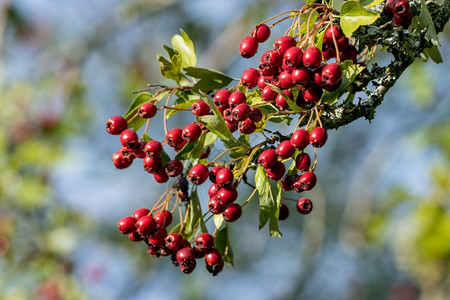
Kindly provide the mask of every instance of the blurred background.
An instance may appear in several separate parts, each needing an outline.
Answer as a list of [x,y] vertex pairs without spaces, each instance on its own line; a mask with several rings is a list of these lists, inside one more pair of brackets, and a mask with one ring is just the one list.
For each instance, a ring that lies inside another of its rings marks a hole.
[[[245,207],[243,218],[231,225],[231,238],[236,266],[226,266],[221,274],[213,278],[200,262],[192,275],[185,275],[172,266],[168,258],[156,259],[147,254],[145,244],[131,242],[117,230],[117,221],[140,207],[151,207],[169,185],[158,185],[138,164],[119,172],[109,159],[119,147],[118,138],[105,133],[105,122],[112,115],[123,114],[133,98],[132,91],[143,88],[149,83],[165,83],[160,74],[156,54],[163,54],[162,44],[170,44],[170,39],[182,27],[194,41],[200,66],[219,70],[239,78],[243,70],[256,65],[258,58],[245,60],[238,56],[239,41],[251,32],[254,25],[277,13],[299,7],[301,1],[253,0],[248,1],[106,0],[102,1],[0,0],[0,300],[43,299],[368,299],[449,299],[450,291],[450,90],[450,67],[449,26],[441,36],[443,64],[417,62],[404,73],[398,83],[388,94],[372,122],[360,120],[330,133],[327,145],[319,151],[318,186],[309,195],[315,206],[311,215],[301,216],[295,210],[295,203],[289,201],[291,216],[279,224],[284,238],[270,238],[267,228],[258,231],[258,204]],[[171,126],[188,122],[193,117],[181,112]],[[285,31],[282,26],[272,32],[272,42]],[[380,52],[377,61],[387,63],[391,57]],[[150,133],[162,139],[161,127]]]

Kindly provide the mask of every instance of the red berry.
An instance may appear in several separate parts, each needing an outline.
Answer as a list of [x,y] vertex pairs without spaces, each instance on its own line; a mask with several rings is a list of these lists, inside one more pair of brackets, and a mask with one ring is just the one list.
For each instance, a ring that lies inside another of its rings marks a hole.
[[118,225],[118,230],[124,234],[128,234],[133,232],[136,231],[136,219],[132,218],[134,217],[127,216],[119,220]]
[[276,152],[279,157],[283,159],[286,159],[291,157],[295,152],[295,148],[291,143],[289,140],[284,140],[286,141],[281,142],[276,149]]
[[288,72],[292,72],[302,61],[303,53],[301,49],[295,46],[290,48],[284,53],[282,66],[284,70]]
[[344,35],[340,27],[336,25],[332,25],[326,30],[325,34],[325,38],[332,41],[334,35],[334,39],[337,40],[338,40],[345,36]]
[[270,36],[271,32],[269,26],[265,25],[267,24],[262,24],[255,27],[252,32],[252,36],[255,37],[255,38],[258,43],[262,43],[266,41]]
[[308,214],[312,211],[313,205],[310,199],[303,197],[297,201],[297,203],[296,207],[298,212],[302,214]]
[[293,37],[287,36],[283,36],[279,38],[278,38],[276,42],[275,43],[275,49],[282,55],[284,55],[287,50],[295,46],[296,46],[297,42],[296,41]]
[[192,123],[190,124],[189,124],[185,127],[184,128],[182,132],[182,138],[187,142],[194,142],[198,140],[202,132],[202,130],[200,126],[196,123]]
[[279,212],[279,216],[278,218],[280,221],[285,220],[288,218],[289,214],[289,209],[285,204],[281,204]]
[[183,237],[178,233],[170,233],[165,239],[165,246],[169,249],[173,251],[175,251],[179,249],[183,246],[184,242]]
[[233,119],[232,108],[228,108],[224,110],[222,114],[225,121],[232,123],[235,122],[234,117]]
[[240,46],[240,55],[245,58],[249,58],[254,56],[256,53],[258,49],[258,44],[257,40],[253,37],[251,36],[247,36],[241,41]]
[[212,196],[208,202],[208,208],[211,213],[215,214],[219,214],[223,212],[226,208],[226,205],[223,204],[217,197],[218,196]]
[[127,168],[128,167],[132,164],[134,157],[130,152],[125,149],[123,149],[116,151],[113,155],[112,160],[116,168],[121,169]]
[[394,17],[395,19],[395,15],[402,16],[406,16],[411,12],[410,7],[409,1],[405,0],[398,0],[400,1],[396,1],[393,6]]
[[304,172],[309,170],[311,164],[311,160],[309,155],[308,154],[303,152],[304,153],[299,153],[296,158],[296,167],[299,171],[303,171]]
[[229,222],[233,222],[237,220],[241,217],[242,213],[242,208],[239,204],[235,203],[233,203],[229,205],[222,214],[225,221]]
[[164,183],[168,181],[169,179],[169,177],[166,172],[164,168],[161,168],[154,172],[154,178],[156,182],[160,183]]
[[256,126],[254,122],[250,119],[246,119],[246,120],[239,122],[238,127],[239,131],[244,134],[249,134],[253,133],[256,129]]
[[357,61],[357,58],[358,52],[354,45],[349,45],[346,49],[340,52],[340,56],[341,62],[343,62],[347,60],[349,60],[353,61],[354,65]]
[[275,150],[271,149],[267,149],[261,153],[258,159],[258,164],[259,164],[265,169],[267,169],[273,167],[278,160],[278,156]]
[[258,80],[258,84],[257,85],[260,90],[262,90],[265,86],[266,88],[267,84],[269,81],[266,77],[261,75]]
[[323,82],[327,85],[333,85],[340,81],[342,77],[342,70],[340,65],[336,63],[332,63],[325,66],[322,71],[322,78]]
[[306,172],[301,176],[296,179],[293,185],[293,187],[296,192],[300,192],[310,190],[316,185],[317,180],[316,175],[312,172]]
[[158,211],[154,216],[154,218],[156,222],[159,227],[164,227],[164,228],[170,225],[172,221],[172,215],[170,211],[166,210],[160,210],[162,211]]
[[230,122],[226,121],[226,124],[232,134],[234,132],[238,129],[238,123],[234,122]]
[[146,208],[140,208],[136,210],[135,210],[132,215],[132,217],[136,220],[140,219],[140,218],[149,214],[150,212],[150,210]]
[[141,118],[146,118],[144,119],[152,118],[156,115],[157,111],[157,107],[152,103],[143,103],[138,109],[138,113]]
[[194,251],[197,258],[202,257],[209,251],[213,248],[214,244],[214,238],[211,234],[207,233],[202,233],[196,238],[194,247]]
[[138,232],[143,235],[147,235],[153,232],[157,225],[157,224],[155,220],[152,216],[144,216],[137,220],[136,225]]
[[228,101],[231,94],[227,89],[221,89],[217,91],[214,97],[214,101],[215,105],[219,108],[225,108],[229,107]]
[[305,51],[302,58],[303,65],[309,68],[314,68],[312,69],[319,67],[322,61],[322,56],[321,52],[318,48],[314,47],[310,47],[305,50]]
[[163,149],[161,144],[160,142],[155,140],[151,140],[145,144],[144,151],[148,156],[155,157],[159,157],[161,154]]
[[266,169],[266,173],[267,177],[275,181],[276,181],[280,180],[283,176],[285,172],[285,166],[282,162],[278,161],[270,168]]
[[251,112],[249,118],[252,121],[256,123],[257,122],[261,121],[263,115],[261,111],[258,107],[251,107]]
[[236,188],[232,187],[222,187],[224,188],[220,188],[220,189],[216,195],[218,200],[224,205],[226,206],[232,203],[237,200],[238,194]]
[[165,239],[167,236],[167,230],[163,227],[157,227],[155,231],[148,236],[147,242],[149,246],[157,247],[161,247],[165,246]]
[[292,191],[293,189],[293,185],[295,178],[295,176],[292,176],[286,175],[282,177],[280,181],[282,189],[285,191]]
[[317,86],[314,86],[308,89],[303,92],[303,97],[305,101],[309,102],[314,103],[318,102],[321,98],[323,93],[322,88]]
[[257,86],[257,85],[260,75],[259,71],[253,68],[248,68],[250,69],[245,70],[242,75],[241,78],[241,83],[246,87],[250,89],[252,89]]
[[147,155],[144,159],[143,164],[145,170],[149,173],[153,174],[161,168],[162,162],[161,157],[157,156],[152,157],[148,156]]
[[312,146],[320,148],[321,147],[326,143],[327,139],[327,132],[324,128],[320,127],[315,127],[311,132],[309,136],[309,140]]
[[165,167],[165,170],[168,176],[173,177],[175,177],[181,174],[183,170],[183,165],[181,161],[179,160],[172,160],[168,162]]
[[237,90],[230,94],[228,101],[228,105],[232,108],[233,108],[240,104],[245,103],[246,103],[246,99],[247,101],[245,94],[240,91]]
[[167,132],[167,133],[165,138],[168,145],[175,148],[182,144],[183,144],[184,140],[182,134],[183,136],[183,132],[181,129],[177,128],[174,128]]
[[223,168],[217,172],[216,177],[216,183],[218,187],[228,187],[232,185],[234,180],[234,176],[231,170],[227,168]]
[[146,142],[144,141],[139,141],[138,145],[136,147],[133,152],[135,156],[142,159],[145,158],[146,152],[145,154],[145,150],[144,152]]
[[323,87],[325,84],[322,77],[322,71],[325,66],[323,64],[313,72],[313,80],[316,85],[320,87]]
[[120,135],[123,130],[127,129],[127,121],[121,116],[114,116],[110,118],[109,118],[106,123],[106,130],[109,134],[116,135]]
[[209,178],[211,182],[216,183],[216,179],[217,173],[224,167],[216,166],[212,168],[209,172]]
[[222,256],[220,252],[216,249],[212,249],[212,250],[208,252],[205,256],[205,261],[207,270],[214,276],[215,276],[222,271],[224,264]]
[[120,140],[122,145],[126,148],[130,149],[134,149],[139,143],[139,139],[137,134],[134,130],[130,129],[124,129],[120,135]]
[[302,129],[300,129],[293,133],[293,134],[291,137],[290,141],[293,146],[297,149],[299,150],[303,150],[309,143],[309,134],[306,130]]
[[183,266],[187,266],[191,265],[195,263],[195,254],[193,249],[189,247],[185,247],[179,250],[178,249],[177,255],[176,255],[178,263]]
[[291,88],[295,86],[295,84],[293,81],[292,76],[289,72],[285,71],[284,71],[282,72],[281,72],[278,78],[279,80],[279,82],[282,88],[287,88],[285,89]]
[[[276,104],[279,109],[282,110],[289,108],[289,106],[284,97],[280,94],[279,93],[275,101]],[[283,90],[287,97],[292,100],[293,99],[293,95],[291,91],[289,90]]]
[[283,57],[278,51],[274,50],[269,50],[271,51],[268,51],[263,55],[261,59],[260,68],[265,69],[270,69],[274,67],[278,67],[277,68],[281,66],[283,61]]
[[261,94],[261,98],[266,101],[274,101],[276,98],[278,94],[278,93],[273,90],[272,91],[272,87],[268,85],[262,90]]
[[218,194],[219,189],[220,189],[216,184],[212,184],[208,190],[208,194],[210,198]]
[[394,23],[395,25],[403,27],[405,29],[407,29],[411,23],[412,21],[412,12],[413,11],[409,10],[404,15],[394,14]]
[[202,164],[195,164],[189,171],[189,178],[192,183],[196,185],[200,185],[204,183],[208,177],[209,175],[208,167]]
[[297,84],[304,86],[308,85],[310,83],[311,79],[310,71],[306,67],[302,66],[299,67],[293,70],[292,75],[292,80]]
[[210,114],[210,107],[202,100],[198,100],[193,104],[191,109],[192,113],[196,116],[202,116]]
[[137,232],[135,231],[128,234],[128,236],[129,240],[135,242],[139,242],[143,240],[144,238]]
[[249,105],[245,103],[242,103],[238,105],[232,110],[232,115],[234,120],[237,121],[243,121],[250,117],[251,111],[251,109]]

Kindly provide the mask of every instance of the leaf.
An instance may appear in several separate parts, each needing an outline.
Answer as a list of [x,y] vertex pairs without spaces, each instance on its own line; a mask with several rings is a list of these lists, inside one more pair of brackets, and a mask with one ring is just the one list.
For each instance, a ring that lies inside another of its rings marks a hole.
[[431,41],[435,46],[441,46],[439,41],[437,35],[435,28],[434,23],[426,5],[425,0],[421,0],[421,9],[418,22],[419,21],[418,25],[420,30],[424,29],[428,29],[427,30],[425,34],[426,39]]
[[436,63],[442,63],[443,61],[442,57],[439,50],[436,46],[433,46],[433,47],[425,49],[424,52]]
[[200,79],[195,85],[192,90],[194,92],[198,92],[199,90],[207,92],[213,90],[222,88],[228,85],[231,81],[239,79],[234,79],[225,74],[218,71],[213,70],[204,68],[192,67],[188,67],[184,69],[187,75],[195,78]]
[[178,110],[181,109],[186,109],[191,107],[195,102],[199,100],[200,99],[193,99],[186,102],[182,103],[172,106],[175,108],[179,108],[177,109],[167,109],[166,119],[168,119],[174,115],[178,113],[183,110]]
[[161,55],[157,55],[157,59],[160,63],[160,70],[163,77],[174,80],[177,80],[179,72],[179,68],[176,67],[173,63],[169,61]]
[[196,65],[197,59],[193,43],[190,39],[186,32],[180,29],[181,35],[174,35],[171,40],[172,45],[176,51],[180,54],[181,58],[181,65],[180,63],[181,68],[192,67]]
[[271,86],[273,91],[277,92],[279,94],[285,99],[288,104],[290,109],[295,112],[297,112],[299,113],[304,111],[299,107],[279,88],[269,83],[266,84],[270,86]]
[[317,49],[322,49],[323,42],[324,36],[326,32],[326,28],[324,29],[315,36],[314,43],[315,47],[319,48]]
[[383,2],[385,2],[385,0],[361,0],[360,2],[361,6],[365,7],[365,8],[374,6],[379,4]]
[[[310,30],[315,24],[319,16],[319,13],[316,11],[318,10],[313,10],[310,12],[301,14],[300,17],[300,19],[304,21],[301,25],[300,28],[300,33],[303,34],[304,34]],[[309,29],[308,26],[308,19],[310,20],[309,23]]]
[[178,152],[175,158],[176,159],[181,160],[185,160],[191,158],[200,158],[202,154],[208,146],[214,144],[217,138],[217,135],[211,132],[203,132],[200,137],[196,142],[188,143]]
[[203,116],[198,116],[196,119],[206,126],[209,130],[217,135],[223,142],[228,144],[232,147],[243,146],[241,142],[240,142],[232,135],[223,118],[215,115],[207,115]]
[[234,264],[233,259],[233,254],[228,233],[228,224],[227,226],[220,230],[217,234],[215,238],[215,245],[213,246],[219,250],[223,257],[224,261],[231,265],[233,265]]
[[333,0],[332,5],[333,9],[339,12],[341,11],[341,6],[342,6],[344,2],[347,2],[344,0]]
[[[164,149],[163,149],[161,154],[162,164],[164,165],[171,160],[169,155],[168,155]],[[144,133],[143,136],[143,140],[147,142],[151,140],[152,140],[148,134]]]
[[354,31],[356,31],[360,26],[373,24],[380,16],[378,13],[371,12],[366,10],[361,6],[359,2],[353,1],[348,1],[343,4],[341,8],[340,23],[342,29],[346,37],[350,37]]
[[203,225],[201,224],[203,221],[203,217],[197,191],[198,190],[194,189],[193,190],[190,196],[189,205],[189,216],[186,225],[184,229],[184,236],[188,241],[193,236],[196,230],[198,225],[204,226],[204,222]]
[[[136,113],[137,115],[137,111],[141,104],[148,102],[152,97],[151,93],[146,92],[144,92],[137,95],[124,115],[124,117],[128,122]],[[132,121],[128,123],[128,128],[132,128],[136,131],[137,131],[144,125],[147,120],[139,117],[140,116],[136,116]]]
[[224,219],[222,214],[215,214],[213,218],[214,223],[217,229],[219,229],[223,223]]

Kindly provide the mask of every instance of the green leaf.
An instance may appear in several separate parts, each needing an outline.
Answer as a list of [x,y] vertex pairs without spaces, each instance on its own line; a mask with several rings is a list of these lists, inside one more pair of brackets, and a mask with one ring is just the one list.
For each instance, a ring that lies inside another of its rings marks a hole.
[[274,91],[281,95],[286,101],[292,111],[299,113],[304,111],[299,107],[279,88],[269,83],[267,85],[271,86],[273,91]]
[[192,67],[188,67],[184,69],[187,75],[195,78],[200,79],[195,85],[192,90],[193,92],[197,92],[200,90],[206,92],[213,90],[222,88],[226,86],[234,80],[238,80],[239,79],[234,79],[225,74],[218,71],[213,70],[204,68]]
[[160,69],[162,76],[169,79],[176,80],[178,79],[179,69],[176,65],[169,61],[161,55],[157,55],[157,59],[160,63]]
[[436,63],[442,63],[443,61],[442,57],[439,50],[436,46],[433,46],[433,47],[425,49],[424,52]]
[[347,2],[344,0],[333,0],[332,5],[333,9],[339,12],[341,11],[341,6],[342,6],[344,2]]
[[[189,216],[186,225],[184,229],[184,237],[189,240],[194,234],[197,228],[197,226],[204,226],[203,217],[197,191],[198,190],[194,189],[193,190],[190,196],[189,205]],[[206,228],[202,228],[202,231],[207,228],[205,227]]]
[[326,28],[329,28],[327,27],[324,29],[315,36],[314,40],[314,44],[318,49],[322,49],[323,42],[324,36],[326,32]]
[[215,238],[215,245],[213,246],[219,250],[223,257],[224,261],[231,265],[233,265],[233,253],[230,242],[228,231],[228,223],[227,226],[220,230],[217,234]]
[[[319,16],[319,12],[318,14],[317,10],[313,10],[310,12],[304,13],[300,15],[300,19],[304,21],[301,25],[300,28],[300,33],[303,34],[304,34],[310,30],[311,30],[317,20]],[[308,26],[308,19],[310,20],[309,23],[309,29]]]
[[[145,92],[144,92],[137,95],[124,115],[124,117],[128,122],[137,112],[137,111],[141,104],[148,102],[152,97],[151,93]],[[132,128],[136,131],[140,129],[145,123],[148,120],[141,118],[138,116],[139,117],[135,117],[132,121],[128,123],[128,128]]]
[[371,12],[366,10],[361,6],[359,2],[353,1],[348,1],[343,4],[341,8],[340,23],[342,29],[346,37],[350,37],[354,31],[356,31],[360,26],[373,24],[380,16],[378,13]]
[[282,234],[279,230],[278,226],[279,210],[281,205],[282,195],[282,190],[281,183],[279,180],[277,184],[278,194],[277,192],[275,207],[273,216],[270,219],[269,226],[270,234],[272,237],[276,237],[281,238]]
[[203,116],[198,116],[196,119],[206,126],[209,130],[215,134],[225,143],[229,144],[232,147],[245,146],[235,138],[230,131],[222,117],[214,115],[207,115]]
[[180,54],[181,58],[181,62],[180,64],[181,68],[192,67],[196,65],[197,59],[193,43],[190,39],[186,32],[180,29],[181,35],[174,35],[171,41],[172,45],[176,51]]
[[224,219],[222,214],[215,214],[213,218],[214,223],[217,229],[219,229],[223,223]]
[[427,30],[425,34],[426,39],[431,41],[435,46],[441,46],[439,41],[437,35],[432,17],[431,16],[426,5],[425,0],[421,0],[421,11],[419,17],[419,21],[418,25],[420,30],[426,29]]
[[379,4],[383,2],[385,2],[385,0],[361,0],[360,2],[361,6],[365,7],[365,8],[374,6]]

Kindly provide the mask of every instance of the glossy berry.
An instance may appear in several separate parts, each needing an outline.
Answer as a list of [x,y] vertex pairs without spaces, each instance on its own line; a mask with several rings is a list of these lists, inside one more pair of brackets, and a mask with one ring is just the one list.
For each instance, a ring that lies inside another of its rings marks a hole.
[[220,189],[216,184],[212,184],[208,190],[208,194],[210,198],[218,194],[218,192]]
[[160,142],[155,140],[150,140],[152,141],[149,141],[145,144],[144,151],[148,156],[155,157],[159,157],[162,153],[163,148],[161,143]]
[[273,167],[278,160],[278,156],[275,150],[271,149],[267,149],[261,153],[258,159],[258,164],[262,166],[265,170],[266,169]]
[[278,38],[275,43],[275,49],[282,55],[284,55],[287,50],[295,46],[297,42],[296,41],[293,37],[287,36],[283,36],[279,38]]
[[216,166],[212,168],[209,172],[209,178],[211,182],[216,183],[216,179],[217,173],[224,167],[218,166]]
[[196,116],[202,116],[210,114],[210,107],[202,100],[198,100],[193,104],[191,109],[192,113]]
[[238,196],[238,192],[237,192],[236,188],[232,187],[222,187],[224,188],[220,188],[216,195],[218,200],[224,205],[226,206],[236,201]]
[[237,220],[241,217],[242,213],[242,208],[239,204],[235,203],[233,203],[229,205],[228,206],[222,214],[225,221],[229,222],[233,222]]
[[311,132],[309,136],[309,140],[312,146],[315,147],[319,148],[323,146],[326,143],[327,139],[327,132],[324,128],[320,127],[315,127]]
[[141,159],[145,158],[146,154],[144,150],[146,143],[145,141],[139,141],[138,145],[136,147],[133,151],[135,157],[141,158]]
[[308,214],[312,211],[313,205],[310,199],[303,197],[297,201],[296,208],[299,213],[304,214]]
[[303,92],[303,96],[304,100],[308,102],[315,103],[319,101],[321,99],[323,91],[322,88],[321,88],[317,86],[310,87],[312,88],[307,89]]
[[321,72],[323,82],[327,85],[333,85],[340,81],[342,77],[342,69],[340,65],[336,63],[332,63],[327,65],[322,69],[322,74]]
[[146,208],[140,208],[136,210],[135,210],[132,215],[133,218],[137,220],[144,216],[148,215],[150,212],[150,210]]
[[148,245],[155,247],[161,247],[165,246],[165,239],[167,235],[167,230],[163,227],[157,227],[156,230],[149,235],[147,241]]
[[295,84],[293,81],[291,73],[287,72],[288,71],[284,71],[280,73],[278,78],[280,83],[281,87],[287,89],[291,88],[295,86]]
[[289,158],[293,155],[295,151],[295,147],[293,146],[289,140],[284,140],[286,141],[281,142],[276,149],[276,152],[279,157],[283,159],[285,159]]
[[128,234],[133,232],[136,231],[136,219],[132,218],[134,217],[127,216],[119,220],[118,225],[118,230],[124,234]]
[[245,103],[246,103],[246,99],[247,101],[245,94],[238,90],[231,93],[228,100],[229,107],[233,108],[240,104]]
[[232,108],[228,108],[224,110],[222,114],[225,121],[232,123],[236,121],[234,119],[233,117]]
[[165,170],[168,176],[173,177],[179,176],[182,173],[183,169],[183,165],[181,161],[179,160],[172,160],[168,162],[165,167]]
[[182,132],[182,138],[187,142],[193,142],[197,141],[200,136],[202,132],[202,130],[200,126],[196,123],[193,123],[189,124],[185,127],[184,128]]
[[256,129],[256,125],[255,124],[252,120],[248,119],[245,120],[238,123],[238,128],[241,133],[245,134],[249,134],[253,133]]
[[109,118],[106,123],[106,130],[109,134],[116,135],[120,135],[123,130],[127,129],[127,121],[121,116],[114,116],[110,118]]
[[311,79],[311,75],[309,69],[303,66],[300,66],[293,70],[291,77],[294,83],[304,86],[308,85],[310,83]]
[[162,162],[161,157],[157,156],[152,157],[148,156],[146,156],[143,161],[143,165],[145,170],[149,173],[153,174],[161,168]]
[[124,129],[120,135],[120,141],[122,145],[126,148],[130,149],[134,149],[139,143],[139,139],[137,134],[134,130],[130,129]]
[[325,85],[325,81],[324,83],[322,76],[322,71],[325,66],[325,65],[322,64],[321,66],[314,71],[312,76],[312,80],[317,86],[322,87]]
[[188,175],[191,182],[196,185],[200,185],[204,183],[207,179],[209,175],[209,172],[208,167],[203,164],[195,164],[189,171],[189,175]]
[[137,232],[135,231],[128,234],[128,236],[129,240],[133,242],[139,242],[145,239]]
[[292,72],[302,61],[303,53],[301,49],[295,46],[290,48],[284,53],[282,66],[285,71]]
[[193,249],[189,247],[185,247],[179,250],[178,251],[176,256],[179,264],[184,266],[188,266],[195,263],[195,254]]
[[283,176],[285,172],[285,166],[282,162],[278,161],[270,168],[266,169],[266,173],[267,177],[275,181],[276,181],[280,180]]
[[273,90],[272,91],[272,87],[268,85],[262,90],[261,94],[261,98],[266,101],[274,101],[278,95],[278,93]]
[[257,87],[261,90],[266,87],[268,82],[270,82],[270,80],[265,76],[263,76],[261,75],[258,81]]
[[250,117],[251,111],[251,109],[249,105],[245,103],[242,103],[238,105],[232,110],[232,115],[234,120],[237,121],[243,121]]
[[178,233],[170,233],[165,239],[165,246],[169,249],[173,251],[175,251],[179,249],[183,246],[183,237]]
[[304,172],[309,170],[310,169],[311,161],[310,156],[306,153],[302,152],[304,153],[299,153],[296,158],[296,166],[297,170],[302,171]]
[[170,211],[166,210],[162,210],[155,213],[154,218],[159,228],[160,227],[164,227],[164,228],[170,225],[172,221],[172,215]]
[[278,51],[274,50],[269,50],[271,51],[268,51],[263,55],[261,59],[260,68],[265,69],[270,69],[276,67],[278,67],[277,68],[281,66],[283,61],[283,57]]
[[352,45],[349,45],[346,49],[340,52],[340,56],[341,62],[343,62],[347,60],[349,60],[353,61],[354,65],[357,61],[357,57],[358,53],[356,48]]
[[143,118],[147,119],[152,118],[156,115],[157,111],[157,107],[152,103],[143,103],[138,109],[138,111],[137,111],[140,117]]
[[263,115],[261,111],[258,107],[251,107],[251,112],[249,118],[250,120],[254,122],[258,122],[261,121]]
[[291,137],[290,141],[293,146],[297,149],[299,150],[303,150],[309,143],[309,134],[306,130],[302,129],[298,129],[300,130],[295,131]]
[[256,39],[255,38],[251,36],[246,36],[240,43],[240,55],[245,58],[249,58],[254,56],[256,53],[258,49],[258,43]]
[[303,54],[302,61],[304,66],[313,69],[319,67],[322,61],[322,56],[321,52],[318,48],[314,47],[308,47]]
[[293,185],[295,178],[295,176],[286,175],[282,177],[280,181],[282,189],[285,191],[292,191],[293,189]]
[[214,196],[210,198],[208,202],[208,208],[211,213],[215,214],[219,214],[223,212],[226,208],[226,205],[223,204],[217,197],[218,196]]
[[117,169],[123,169],[128,167],[132,164],[134,157],[130,152],[125,149],[123,149],[116,151],[113,155],[112,160],[114,164]]
[[234,131],[238,130],[238,123],[234,122],[229,122],[227,121],[225,122],[227,126],[231,133],[236,132]]
[[196,238],[194,248],[195,255],[197,258],[202,257],[213,248],[214,244],[214,238],[211,234],[207,233],[202,233]]
[[233,172],[229,169],[227,168],[223,168],[217,172],[216,177],[216,183],[218,187],[229,187],[233,184],[234,178]]
[[338,40],[345,36],[344,35],[340,27],[336,25],[332,25],[326,30],[324,38],[325,38],[332,41],[334,35],[334,39],[337,40]]
[[168,181],[169,180],[169,176],[167,174],[165,169],[163,168],[159,168],[158,170],[153,173],[155,181],[159,183],[164,183]]
[[212,249],[212,250],[208,252],[205,256],[205,261],[207,270],[214,276],[215,276],[222,271],[224,264],[222,256],[220,252],[216,249]]
[[183,132],[181,129],[177,128],[174,128],[167,132],[165,139],[168,145],[175,148],[182,144],[184,141],[183,136]]
[[412,21],[412,11],[410,10],[408,10],[406,14],[402,15],[396,14],[394,16],[394,23],[395,25],[403,27],[405,29],[407,29],[411,23]]
[[278,218],[280,221],[285,220],[288,218],[289,214],[289,209],[285,204],[281,204],[279,211],[279,216]]
[[255,27],[252,32],[252,36],[255,38],[258,43],[262,43],[266,41],[270,36],[271,32],[269,26],[266,25],[266,24],[262,24]]
[[157,225],[156,221],[155,220],[152,216],[144,216],[137,220],[136,225],[138,232],[143,235],[147,235],[151,233],[156,229]]
[[300,192],[310,190],[316,185],[317,180],[316,175],[312,172],[306,172],[301,176],[296,179],[293,185],[294,189],[296,192]]
[[231,92],[226,89],[221,89],[217,91],[214,97],[214,101],[215,105],[219,108],[225,108],[229,107],[228,101],[231,94]]
[[257,85],[260,75],[259,71],[253,68],[248,68],[250,69],[245,70],[242,75],[241,78],[241,83],[246,87],[250,89],[252,89],[257,86]]

